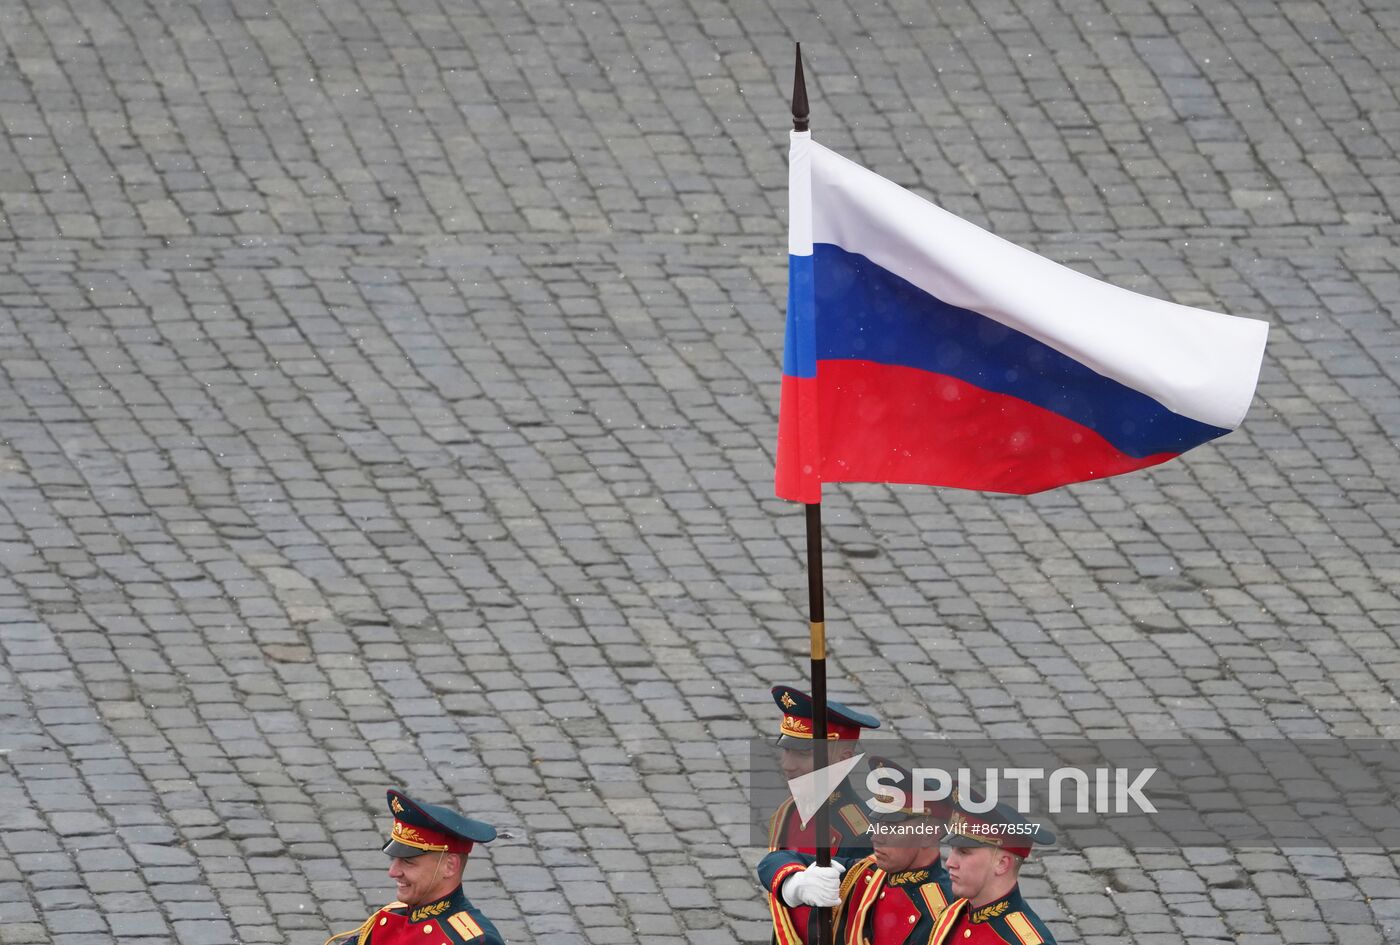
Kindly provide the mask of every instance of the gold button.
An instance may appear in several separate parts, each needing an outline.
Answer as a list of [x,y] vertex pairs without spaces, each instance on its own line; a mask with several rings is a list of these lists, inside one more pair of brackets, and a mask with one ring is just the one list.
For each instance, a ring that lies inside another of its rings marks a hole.
[[882,890],[879,895],[880,900],[881,899],[885,898],[885,891]]
[[379,924],[382,926],[386,924],[387,922],[387,917],[382,917],[380,920]]
[[864,882],[868,885],[871,881],[871,877],[868,875],[864,877]]
[[431,923],[425,925],[423,930],[425,934],[429,934],[433,931],[433,927]]
[[972,935],[970,927],[969,929],[964,930],[964,938],[968,938]]
[[910,925],[917,923],[917,915],[910,915],[909,920]]

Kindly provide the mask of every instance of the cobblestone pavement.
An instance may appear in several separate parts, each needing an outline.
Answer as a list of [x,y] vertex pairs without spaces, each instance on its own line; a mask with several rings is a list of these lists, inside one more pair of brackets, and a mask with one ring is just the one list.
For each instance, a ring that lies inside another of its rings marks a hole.
[[[801,510],[771,497],[785,273],[786,133],[792,38],[805,41],[817,138],[970,219],[1081,270],[1156,296],[1267,319],[1274,325],[1257,401],[1243,430],[1162,468],[1028,499],[877,485],[827,489],[827,575],[833,694],[879,713],[900,733],[1400,735],[1400,552],[1400,306],[1399,7],[1391,0],[953,0],[846,4],[693,0],[6,0],[0,7],[0,779],[0,943],[315,943],[392,897],[379,851],[386,785],[456,804],[512,832],[468,868],[468,889],[512,942],[718,945],[767,939],[744,808],[745,739],[775,727],[768,684],[804,678],[806,637]],[[1063,943],[1400,942],[1398,859],[1378,853],[1100,850],[1052,854],[1030,868],[1026,889]]]

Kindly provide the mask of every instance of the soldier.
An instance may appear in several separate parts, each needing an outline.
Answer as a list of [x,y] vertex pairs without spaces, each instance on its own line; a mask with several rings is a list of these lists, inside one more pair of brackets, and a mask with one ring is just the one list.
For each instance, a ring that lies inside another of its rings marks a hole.
[[945,912],[928,943],[934,945],[1056,945],[1053,935],[1020,894],[1017,874],[1035,844],[1049,845],[1055,836],[1037,824],[1030,824],[1006,803],[984,813],[970,812],[965,803],[957,803],[948,823],[947,841],[951,849],[946,860],[954,894],[959,897]]
[[831,867],[815,866],[813,856],[783,851],[771,852],[759,863],[759,879],[770,892],[770,906],[778,945],[802,945],[802,930],[793,920],[793,912],[800,907],[821,906],[836,907],[834,941],[840,945],[901,945],[928,942],[936,923],[953,897],[948,875],[940,859],[939,839],[951,807],[944,801],[921,800],[916,808],[910,773],[887,759],[875,758],[868,762],[872,770],[888,769],[894,776],[882,776],[882,783],[899,790],[883,797],[871,815],[873,854],[854,860],[834,860]]
[[[783,716],[776,744],[781,748],[781,766],[784,777],[790,781],[814,770],[813,702],[810,696],[796,687],[778,685],[770,691]],[[834,856],[846,860],[858,859],[870,852],[868,811],[864,803],[844,779],[829,800],[829,827],[828,846]],[[880,723],[872,716],[828,700],[828,766],[849,758],[856,752],[861,730],[878,728]],[[803,825],[793,799],[789,795],[770,818],[769,850],[783,850],[814,855],[817,846],[814,820]],[[808,933],[809,907],[799,904],[786,918],[795,928],[798,942],[805,941]]]
[[382,851],[391,857],[388,875],[396,883],[398,899],[369,917],[358,929],[333,935],[325,945],[466,945],[505,945],[496,928],[464,895],[460,879],[473,844],[494,841],[497,831],[485,823],[463,816],[445,807],[417,803],[395,789],[387,791],[387,802],[394,819],[390,837]]
[[[776,686],[770,691],[783,716],[777,743],[782,750],[781,764],[784,777],[789,781],[813,771],[813,706],[811,697],[795,687]],[[865,855],[870,849],[868,810],[847,782],[843,781],[830,800],[830,834],[828,845],[835,855],[852,858]],[[862,729],[879,728],[878,718],[828,700],[828,766],[855,755]],[[792,798],[788,796],[773,815],[770,824],[770,850],[790,850],[811,854],[817,849],[814,822],[803,825]]]

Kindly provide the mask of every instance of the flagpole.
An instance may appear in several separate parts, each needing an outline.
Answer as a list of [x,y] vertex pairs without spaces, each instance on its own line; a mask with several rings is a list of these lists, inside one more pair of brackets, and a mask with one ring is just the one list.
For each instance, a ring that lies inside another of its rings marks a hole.
[[[809,595],[811,690],[813,705],[814,770],[823,770],[829,764],[823,581],[821,551],[821,503],[805,504]],[[818,865],[827,866],[831,865],[829,795],[821,803],[814,818],[815,854]],[[820,945],[832,945],[832,914],[829,908],[821,907],[816,910]]]
[[[821,506],[819,502],[805,504],[805,514],[810,624],[810,668],[813,709],[813,771],[826,768],[829,762],[825,631],[824,622],[824,595],[821,550]],[[793,131],[809,132],[809,108],[802,63],[800,43],[796,43],[792,101]],[[821,866],[831,866],[830,834],[830,814],[828,804],[824,798],[816,813],[814,823],[816,863]],[[818,925],[818,945],[832,945],[832,912],[828,907],[814,909]]]

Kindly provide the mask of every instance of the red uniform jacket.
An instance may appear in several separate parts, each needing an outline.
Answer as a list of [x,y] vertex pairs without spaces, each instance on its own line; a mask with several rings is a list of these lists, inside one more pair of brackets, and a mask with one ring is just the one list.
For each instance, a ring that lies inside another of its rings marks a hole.
[[494,925],[469,902],[459,886],[451,895],[434,903],[411,908],[400,902],[390,903],[369,917],[358,929],[332,936],[325,945],[451,945],[503,945],[503,941]]
[[[926,945],[938,920],[952,898],[948,874],[940,859],[930,866],[891,875],[875,866],[872,856],[848,863],[848,869],[842,878],[841,903],[835,914],[836,932],[835,939],[838,945]],[[760,865],[760,876],[767,876],[777,945],[803,945],[802,936],[807,930],[797,924],[797,917],[811,912],[807,907],[789,908],[780,896],[784,881],[812,861],[812,857],[795,854],[770,853]]]
[[[865,856],[871,851],[868,810],[848,784],[843,783],[830,800],[830,833],[828,844],[833,858],[845,862]],[[795,804],[790,796],[779,807],[770,820],[770,851],[788,851],[813,856],[816,850],[815,821],[802,826]],[[810,907],[802,906],[790,911],[800,942],[807,942]]]

